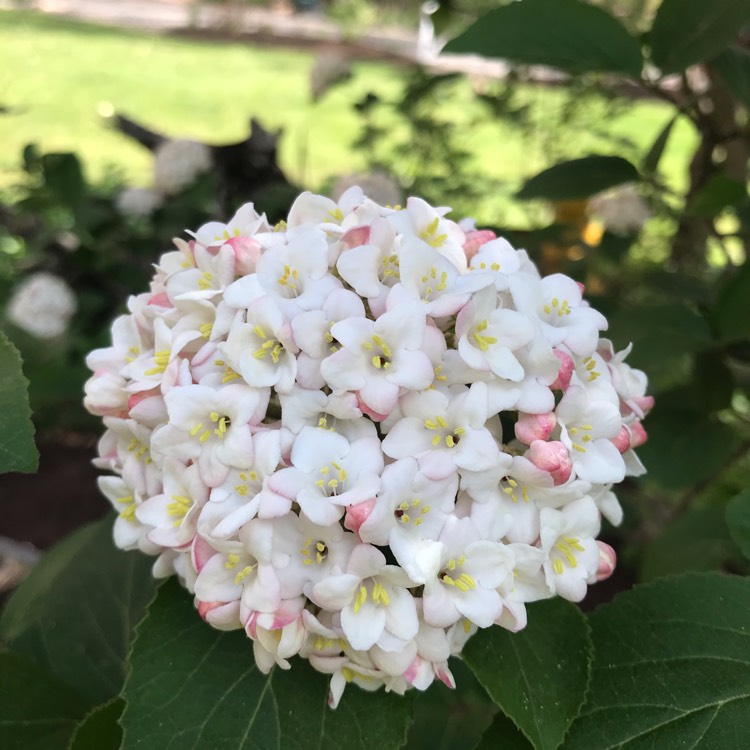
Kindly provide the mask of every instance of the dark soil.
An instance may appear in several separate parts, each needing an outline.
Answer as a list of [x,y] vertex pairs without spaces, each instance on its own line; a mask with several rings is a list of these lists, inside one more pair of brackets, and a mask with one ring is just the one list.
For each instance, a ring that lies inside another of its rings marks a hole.
[[37,475],[13,473],[0,476],[0,535],[22,542],[28,542],[41,549],[46,549],[79,527],[108,513],[108,503],[98,490],[96,483],[97,470],[90,463],[95,454],[96,437],[87,437],[73,441],[69,439],[64,443],[50,442],[40,444],[40,466]]

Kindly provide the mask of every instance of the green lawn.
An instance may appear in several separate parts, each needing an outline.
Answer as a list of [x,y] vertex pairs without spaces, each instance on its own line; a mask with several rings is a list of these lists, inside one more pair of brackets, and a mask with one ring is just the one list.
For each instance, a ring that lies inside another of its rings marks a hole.
[[[310,104],[307,81],[313,57],[303,52],[264,48],[247,43],[200,42],[97,27],[33,13],[0,11],[0,104],[13,109],[13,114],[0,116],[0,188],[16,180],[20,150],[31,141],[45,150],[75,150],[82,156],[91,178],[96,179],[112,164],[135,184],[149,184],[150,162],[147,152],[105,126],[98,113],[109,105],[171,135],[196,138],[216,143],[242,139],[246,133],[249,116],[256,116],[267,126],[285,127],[281,156],[282,165],[296,181],[315,188],[329,175],[356,171],[362,160],[349,146],[357,134],[358,120],[351,105],[371,88],[391,97],[398,92],[403,70],[383,64],[358,63],[353,80],[329,93],[318,105]],[[502,122],[476,127],[472,124],[476,111],[467,86],[445,105],[457,126],[464,129],[478,169],[514,184],[549,164],[551,157],[540,134],[562,102],[561,91],[539,87],[524,89],[522,94],[534,108],[538,132],[524,135]],[[661,104],[637,103],[612,122],[603,123],[609,132],[634,140],[644,153],[670,115]],[[555,136],[571,157],[603,147],[587,124],[602,126],[602,110],[594,102],[581,127]],[[664,162],[673,183],[682,182],[686,156],[695,138],[687,126],[675,128]]]

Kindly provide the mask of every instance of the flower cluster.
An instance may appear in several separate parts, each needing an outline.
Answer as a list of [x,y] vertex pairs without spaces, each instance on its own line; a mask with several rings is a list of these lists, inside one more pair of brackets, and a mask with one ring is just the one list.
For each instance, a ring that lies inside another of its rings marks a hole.
[[640,421],[652,405],[643,373],[630,368],[601,333],[606,319],[583,300],[581,286],[562,274],[541,277],[527,255],[485,230],[463,229],[440,209],[411,197],[403,209],[380,206],[352,187],[337,201],[307,193],[298,198],[285,221],[273,228],[247,204],[227,224],[209,223],[160,258],[150,291],[129,299],[129,313],[114,321],[111,347],[90,353],[85,405],[107,425],[96,463],[114,474],[100,479],[100,487],[118,513],[113,532],[118,546],[156,555],[155,576],[178,575],[205,620],[218,629],[243,628],[252,641],[256,662],[265,672],[299,654],[331,679],[331,703],[335,706],[348,681],[367,689],[424,689],[436,678],[453,686],[448,661],[478,627],[524,628],[527,602],[557,595],[578,602],[590,584],[611,574],[616,560],[612,549],[597,540],[602,515],[617,525],[622,513],[611,486],[644,470],[633,450],[647,438]]
[[49,272],[41,271],[27,276],[14,289],[8,302],[6,313],[8,320],[31,335],[41,339],[51,339],[61,335],[65,332],[78,307],[75,293],[63,279]]

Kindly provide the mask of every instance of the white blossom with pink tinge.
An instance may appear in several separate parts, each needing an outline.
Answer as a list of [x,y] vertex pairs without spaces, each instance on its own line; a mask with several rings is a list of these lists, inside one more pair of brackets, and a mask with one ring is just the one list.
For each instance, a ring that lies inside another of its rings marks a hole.
[[408,198],[405,208],[380,206],[353,186],[336,200],[303,192],[284,221],[273,227],[248,203],[226,223],[211,221],[159,259],[149,289],[128,299],[128,312],[112,324],[112,345],[89,354],[85,406],[102,417],[106,428],[95,464],[109,472],[98,484],[117,513],[113,532],[116,545],[155,556],[154,576],[174,575],[195,598],[196,613],[217,630],[242,629],[261,672],[291,668],[296,654],[331,678],[329,704],[336,707],[347,684],[389,691],[424,690],[436,679],[455,687],[448,664],[478,629],[497,625],[515,633],[527,624],[527,603],[556,595],[578,602],[592,584],[613,574],[617,553],[598,538],[602,516],[617,525],[623,516],[613,485],[645,471],[635,451],[648,439],[643,421],[653,404],[644,374],[626,364],[628,352],[599,337],[607,321],[583,299],[583,286],[560,273],[543,278],[525,252],[468,221],[460,225],[420,198]]

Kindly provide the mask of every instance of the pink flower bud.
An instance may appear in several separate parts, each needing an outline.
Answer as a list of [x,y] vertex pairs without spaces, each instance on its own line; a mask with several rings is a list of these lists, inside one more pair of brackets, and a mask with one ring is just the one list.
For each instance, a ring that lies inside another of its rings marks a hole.
[[554,350],[555,355],[561,363],[556,380],[551,384],[550,388],[554,390],[559,390],[566,391],[570,383],[575,366],[571,357],[567,354],[558,350]]
[[147,304],[150,305],[169,308],[173,306],[171,301],[168,296],[166,292],[162,292],[155,294],[150,297]]
[[152,397],[161,395],[160,390],[156,388],[146,391],[141,391],[131,394],[128,398],[128,410],[131,410],[140,403],[145,400]]
[[578,280],[576,283],[579,288],[582,295],[585,293],[585,286],[582,282],[578,282]]
[[233,237],[225,243],[233,249],[235,256],[235,273],[238,275],[248,275],[254,273],[257,262],[261,254],[261,247],[258,241],[253,238],[245,237]]
[[380,422],[386,419],[390,415],[386,414],[381,414],[376,412],[371,409],[363,402],[358,393],[357,394],[357,404],[359,409],[365,414],[371,418],[374,422]]
[[555,485],[564,484],[569,478],[572,471],[572,461],[566,447],[560,441],[549,441],[535,440],[531,445],[526,457],[538,468],[549,473],[552,477]]
[[611,439],[612,444],[614,445],[621,454],[628,450],[631,446],[631,436],[627,427],[623,426],[620,430],[615,438]]
[[370,226],[366,225],[352,228],[345,232],[340,239],[340,244],[346,249],[350,249],[364,245],[369,242],[370,232]]
[[346,511],[344,526],[351,531],[358,534],[359,529],[364,522],[368,519],[377,501],[373,498],[354,505],[349,506]]
[[599,564],[596,573],[596,580],[601,581],[605,580],[611,576],[615,569],[617,560],[615,550],[609,545],[601,541],[597,541],[599,552]]
[[227,603],[223,602],[206,602],[200,601],[198,604],[198,610],[199,614],[203,620],[206,620],[209,612],[214,609],[224,606]]
[[637,406],[641,411],[642,415],[645,416],[653,408],[655,401],[654,396],[642,396],[633,398],[632,400]]
[[545,441],[549,438],[557,423],[556,417],[553,411],[546,414],[519,414],[519,418],[515,425],[515,432],[516,438],[524,444],[529,445],[536,440]]
[[449,689],[455,689],[456,685],[455,680],[450,670],[446,667],[444,668],[440,667],[436,669],[436,675],[440,681],[444,683]]
[[199,574],[205,565],[217,552],[208,542],[198,535],[196,535],[193,541],[191,549],[191,555],[194,568]]
[[463,248],[467,261],[470,261],[484,244],[496,239],[496,234],[490,230],[471,230],[465,233],[465,240]]
[[630,444],[632,448],[636,448],[644,444],[648,438],[647,432],[640,421],[636,421],[630,425],[631,437]]

